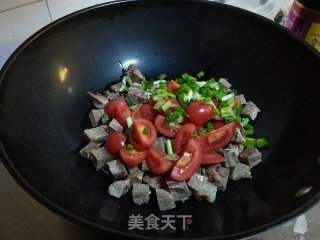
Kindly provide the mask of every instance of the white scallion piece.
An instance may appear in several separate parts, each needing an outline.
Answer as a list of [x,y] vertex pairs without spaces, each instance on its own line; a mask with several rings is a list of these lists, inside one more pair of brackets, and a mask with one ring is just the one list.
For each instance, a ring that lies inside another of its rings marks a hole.
[[126,118],[126,120],[128,128],[129,128],[133,125],[133,121],[131,117],[127,117],[129,118]]
[[226,101],[234,97],[234,93],[230,93],[232,94],[229,94],[221,98],[221,101]]

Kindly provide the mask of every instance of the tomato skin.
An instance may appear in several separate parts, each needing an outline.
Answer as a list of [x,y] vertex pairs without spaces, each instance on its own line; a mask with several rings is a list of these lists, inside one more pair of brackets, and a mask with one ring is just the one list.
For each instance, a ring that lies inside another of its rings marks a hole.
[[[169,101],[172,103],[171,107],[168,108],[168,110],[172,110],[172,107],[177,107],[182,108],[182,107],[179,102],[178,100],[171,98],[166,99],[162,100],[163,103],[165,103]],[[160,108],[159,111],[160,114],[165,115],[164,111]]]
[[127,165],[131,166],[135,166],[139,164],[146,158],[148,151],[138,151],[134,149],[135,150],[129,150],[127,146],[125,146],[121,148],[120,153],[121,160],[127,164]]
[[202,153],[201,164],[213,164],[220,163],[225,161],[224,157],[220,154],[215,152],[204,152]]
[[[156,140],[157,135],[157,131],[155,127],[152,123],[145,119],[135,119],[132,128],[132,134],[129,138],[129,142],[133,145],[135,149],[140,151],[145,150],[152,146]],[[145,128],[149,130],[147,135],[143,133],[143,132]]]
[[174,140],[174,148],[175,154],[180,155],[183,151],[187,145],[189,141],[192,137],[192,133],[193,135],[195,133],[197,129],[195,125],[191,123],[186,123],[188,124],[183,125],[176,135],[175,139]]
[[180,85],[175,81],[173,80],[172,79],[168,85],[167,90],[168,93],[171,93],[175,95],[179,91],[180,87]]
[[196,140],[200,143],[201,147],[204,152],[209,152],[220,149],[227,145],[235,134],[235,130],[237,125],[233,122],[221,128],[212,131],[197,137],[196,136]]
[[108,102],[104,109],[105,113],[110,117],[114,118],[123,126],[121,127],[127,128],[127,124],[126,119],[127,118],[131,116],[131,112],[129,107],[128,106],[125,101],[115,99],[117,100],[112,100]]
[[167,154],[158,149],[151,147],[149,150],[149,152],[147,158],[146,157],[146,162],[150,171],[156,174],[162,174],[166,172],[172,168],[173,166],[173,162],[164,158]]
[[187,110],[186,108],[186,113],[187,115],[188,113],[190,122],[195,123],[193,124],[199,125],[205,123],[210,120],[213,116],[213,108],[211,105],[203,103],[204,102],[195,102],[188,106]]
[[223,120],[217,120],[213,121],[214,130],[218,129],[224,126],[225,126],[225,124]]
[[113,154],[116,153],[120,152],[121,148],[124,146],[127,139],[127,137],[125,134],[118,132],[116,132],[112,134],[108,137],[108,139],[106,143],[106,147],[107,151]]
[[175,137],[178,131],[181,127],[181,125],[171,126],[168,124],[164,124],[166,118],[163,116],[159,114],[158,114],[155,120],[155,126],[158,132],[168,137],[173,138]]
[[188,179],[191,178],[198,169],[200,166],[202,154],[202,150],[200,145],[195,139],[191,139],[187,145],[184,151],[181,156],[181,157],[175,165],[171,173],[171,178],[177,181],[183,181]]
[[141,119],[142,118],[147,120],[153,123],[155,119],[157,114],[155,109],[149,104],[143,104],[145,105],[140,105],[136,107],[132,113],[132,118],[133,120],[137,119]]

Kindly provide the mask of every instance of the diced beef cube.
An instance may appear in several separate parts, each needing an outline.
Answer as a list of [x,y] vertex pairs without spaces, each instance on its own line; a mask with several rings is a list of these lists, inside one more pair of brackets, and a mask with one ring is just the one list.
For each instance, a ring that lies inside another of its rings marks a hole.
[[98,141],[102,141],[106,140],[107,136],[108,136],[107,132],[106,132],[104,127],[99,126],[99,127],[89,129],[85,129],[84,132],[84,133],[86,137],[89,141],[93,141],[97,142]]
[[102,148],[94,149],[90,152],[90,158],[92,161],[95,167],[96,171],[97,171],[103,168],[108,162],[112,160],[112,155],[108,152],[106,150],[103,146]]
[[133,185],[132,194],[134,203],[139,205],[143,204],[147,204],[149,201],[150,196],[151,192],[149,186],[150,185],[138,183],[134,183]]
[[165,182],[162,176],[156,175],[158,176],[153,176],[147,175],[143,177],[143,182],[147,183],[150,186],[155,189],[159,189],[165,186]]
[[227,184],[230,170],[231,169],[219,166],[208,166],[206,169],[207,175],[208,173],[208,178],[213,184],[219,188],[219,190],[225,191],[226,189]]
[[121,181],[115,181],[114,183],[110,184],[108,189],[108,193],[112,196],[119,198],[123,195],[127,193],[130,187],[131,187],[130,180],[123,180]]
[[257,107],[253,102],[250,101],[246,103],[244,108],[242,114],[243,115],[251,119],[252,120],[254,120],[257,116],[258,112],[260,112],[260,111]]
[[108,90],[103,93],[104,95],[108,101],[117,99],[121,99],[120,100],[124,98],[122,94],[121,95],[117,92],[112,92],[109,90]]
[[163,137],[158,137],[152,147],[153,147],[160,150],[164,152],[166,152],[166,144],[165,146],[166,139]]
[[143,103],[147,101],[147,96],[145,95],[145,91],[139,88],[135,87],[130,87],[128,93],[127,98],[128,96],[128,101],[132,103],[137,104]]
[[128,174],[127,170],[125,166],[121,161],[122,160],[117,159],[112,161],[111,161],[107,163],[109,168],[109,170],[113,176],[115,180],[120,179],[121,179],[127,176]]
[[239,129],[240,128],[236,128],[236,131],[234,137],[233,136],[232,141],[237,142],[235,143],[241,144],[245,143],[246,140],[244,136]]
[[141,170],[145,171],[149,171],[149,167],[147,165],[146,161],[144,160],[141,165]]
[[197,191],[196,189],[194,192],[195,197],[198,198],[202,198],[206,199],[209,203],[213,203],[215,201],[216,197],[217,188],[214,184],[209,182],[205,182],[204,187]]
[[251,176],[250,167],[246,165],[241,163],[237,163],[236,166],[232,167],[230,172],[229,177],[232,180],[238,180],[244,178],[251,178]]
[[246,102],[245,98],[243,94],[239,94],[241,95],[236,95],[234,98],[239,100],[241,104],[246,104]]
[[199,190],[203,188],[205,183],[208,181],[208,177],[200,175],[201,174],[196,173],[189,179],[188,184],[189,186],[195,190]]
[[131,173],[135,172],[140,171],[140,170],[138,166],[130,166],[128,165],[127,167],[129,171],[129,173]]
[[85,147],[80,150],[80,152],[79,152],[82,157],[89,159],[90,154],[93,149],[97,149],[100,148],[99,144],[96,142],[90,142],[90,143],[85,146]]
[[261,163],[262,155],[257,148],[256,148],[252,146],[248,146],[248,147],[244,149],[244,150],[239,156],[239,158],[240,162],[244,163],[250,167],[251,168],[255,166],[260,163]]
[[122,83],[120,82],[117,83],[110,86],[110,88],[111,90],[117,93],[119,92],[120,88],[122,85]]
[[136,65],[130,64],[128,67],[127,71],[126,72],[126,76],[129,76],[131,79],[133,83],[142,83],[142,82],[144,78],[144,77],[140,71],[134,66]]
[[131,173],[128,176],[128,180],[129,178],[132,184],[137,183],[141,183],[143,178],[144,172],[140,170],[136,171],[135,171]]
[[228,149],[224,149],[220,151],[223,152],[224,158],[225,160],[224,165],[225,163],[225,167],[229,168],[234,166],[239,162],[237,158],[232,151],[233,150]]
[[89,116],[90,121],[92,126],[95,127],[97,127],[99,124],[104,114],[104,109],[94,109],[90,111]]
[[123,131],[123,127],[122,126],[116,119],[112,119],[112,120],[109,124],[108,126],[116,132],[121,132]]
[[229,90],[232,86],[228,81],[228,80],[224,78],[220,78],[218,82],[219,83],[227,90]]
[[110,119],[110,117],[106,114],[104,114],[101,119],[101,123],[105,125],[109,123]]
[[169,189],[174,199],[174,201],[184,201],[190,198],[191,194],[192,195],[185,181],[179,181],[167,180],[166,182]]
[[163,211],[175,208],[176,206],[172,195],[167,191],[163,189],[156,189],[157,202],[158,202],[159,207],[160,211]]

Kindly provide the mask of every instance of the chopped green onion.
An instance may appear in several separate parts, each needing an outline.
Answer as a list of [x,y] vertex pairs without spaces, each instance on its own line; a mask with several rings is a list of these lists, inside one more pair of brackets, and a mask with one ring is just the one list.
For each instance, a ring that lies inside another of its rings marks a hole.
[[119,89],[120,92],[127,92],[128,91],[128,87],[126,85],[122,83]]
[[234,94],[232,93],[230,94],[229,94],[221,98],[221,101],[226,101],[233,98],[234,96]]
[[254,127],[248,123],[248,125],[247,123],[245,127],[248,129],[253,129]]
[[133,83],[130,77],[128,76],[126,76],[126,80],[129,86],[132,86],[133,84]]
[[167,153],[169,154],[173,154],[173,150],[171,140],[169,139],[167,139],[166,142]]
[[252,138],[248,138],[247,136],[246,141],[244,144],[245,147],[250,146],[256,146],[257,144],[257,143],[256,139]]
[[208,131],[209,130],[205,129],[203,130],[198,134],[201,135],[202,135],[208,132]]
[[219,90],[220,88],[220,86],[218,82],[214,82],[212,88],[216,90]]
[[180,159],[181,158],[177,155],[173,153],[174,154],[169,154],[164,157],[164,159],[172,161],[176,161]]
[[257,147],[260,148],[261,148],[268,145],[267,141],[263,138],[255,140],[257,141]]
[[193,95],[193,91],[191,90],[189,90],[188,94],[184,94],[184,98],[183,96],[184,102],[190,102]]
[[132,129],[127,128],[126,130],[125,128],[125,131],[126,135],[131,136],[132,134]]
[[247,125],[249,121],[249,119],[247,118],[243,118],[240,123],[243,127],[247,126]]
[[143,133],[145,135],[149,135],[149,129],[148,128],[144,128]]
[[241,104],[236,110],[236,116],[240,117],[243,111],[244,108]]
[[234,113],[233,112],[232,107],[225,107],[220,109],[221,113],[221,115],[223,118],[227,118],[234,117]]
[[161,104],[161,109],[164,111],[168,110],[168,107],[169,109],[172,105],[172,102],[171,101],[167,101],[167,102],[162,105]]
[[202,71],[198,73],[197,76],[199,78],[203,77],[204,76],[204,72]]
[[179,94],[181,95],[178,95],[178,99],[181,105],[184,109],[186,109],[188,105],[186,105],[188,104],[184,102],[183,98],[183,94]]
[[162,80],[166,78],[167,76],[167,75],[163,73],[159,75],[157,79]]
[[128,128],[129,128],[133,125],[133,121],[131,117],[127,117],[129,118],[126,118],[126,120]]
[[207,83],[204,81],[197,81],[196,83],[200,88],[206,85]]
[[135,104],[129,107],[131,111],[132,111],[139,105]]
[[244,134],[248,136],[253,135],[254,131],[254,129],[252,128],[247,130],[245,128],[243,132],[246,133]]
[[159,100],[154,106],[153,108],[158,110],[163,104],[163,101],[161,100]]
[[134,150],[134,149],[133,145],[129,144],[128,145],[128,149],[130,150]]
[[154,95],[153,97],[152,95],[152,100],[155,101],[163,100],[162,99],[162,97],[160,96]]
[[207,128],[209,132],[214,130],[214,126],[213,126],[212,122],[208,122],[207,124]]
[[167,93],[168,97],[171,98],[177,99],[176,98],[176,96],[175,95],[171,93]]

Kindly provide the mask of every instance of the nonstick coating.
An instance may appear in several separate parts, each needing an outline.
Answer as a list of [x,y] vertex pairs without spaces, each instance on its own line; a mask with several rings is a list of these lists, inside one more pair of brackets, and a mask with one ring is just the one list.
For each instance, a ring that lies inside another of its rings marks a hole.
[[[0,123],[1,157],[16,180],[33,196],[52,210],[83,225],[106,234],[115,234],[127,237],[148,238],[198,238],[231,239],[249,236],[270,228],[299,214],[314,204],[320,197],[320,167],[318,163],[320,138],[319,123],[320,61],[319,54],[308,45],[295,37],[283,28],[254,14],[232,7],[204,1],[158,1],[128,1],[106,4],[77,12],[51,24],[27,40],[11,57],[2,70],[0,77]],[[186,71],[193,75],[203,69],[208,77],[226,77],[240,93],[244,93],[247,99],[255,102],[261,111],[255,123],[256,137],[265,137],[269,143],[269,148],[262,151],[263,163],[252,170],[253,178],[229,183],[226,191],[218,193],[216,202],[212,204],[190,200],[165,213],[160,213],[154,195],[150,204],[142,206],[134,205],[130,194],[118,200],[108,195],[107,190],[111,180],[103,173],[95,173],[89,162],[79,156],[78,152],[84,143],[82,132],[88,125],[88,112],[92,105],[86,97],[86,91],[100,92],[107,85],[120,79],[121,71],[119,60],[125,65],[134,62],[143,73],[154,78],[164,71],[170,77],[177,77]],[[128,230],[128,217],[133,214],[147,217],[152,213],[159,217],[165,214],[182,215],[192,215],[192,221],[183,232],[181,224],[177,221],[177,230]],[[300,198],[295,198],[296,191],[306,186],[312,186],[312,191]]]

